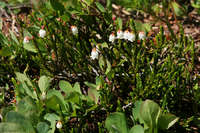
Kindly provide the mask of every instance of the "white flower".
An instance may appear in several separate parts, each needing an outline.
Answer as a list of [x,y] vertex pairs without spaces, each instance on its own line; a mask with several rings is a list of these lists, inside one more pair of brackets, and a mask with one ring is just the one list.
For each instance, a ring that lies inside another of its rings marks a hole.
[[127,29],[124,33],[123,39],[124,37],[124,39],[129,41],[132,42],[135,40],[135,36],[131,31],[130,33]]
[[93,48],[91,54],[91,56],[89,56],[93,59],[91,60],[98,59],[99,53],[98,49],[97,48]]
[[28,36],[24,37],[23,43],[29,43],[30,40]]
[[146,36],[145,32],[139,32],[139,40],[143,40],[147,37]]
[[135,41],[135,34],[131,32],[129,32],[128,36],[128,40],[131,42]]
[[124,35],[123,31],[119,30],[117,32],[117,38],[119,39],[123,39]]
[[62,128],[62,124],[61,121],[58,121],[56,125],[56,126],[58,129]]
[[109,42],[112,42],[113,43],[115,39],[115,36],[113,32],[112,34],[110,34],[109,38]]
[[127,40],[129,39],[129,35],[130,33],[127,29],[124,33],[123,37],[126,41]]
[[71,26],[71,30],[73,34],[74,35],[78,34],[78,28],[75,26]]
[[46,31],[44,29],[40,29],[39,33],[39,37],[44,38],[46,35]]

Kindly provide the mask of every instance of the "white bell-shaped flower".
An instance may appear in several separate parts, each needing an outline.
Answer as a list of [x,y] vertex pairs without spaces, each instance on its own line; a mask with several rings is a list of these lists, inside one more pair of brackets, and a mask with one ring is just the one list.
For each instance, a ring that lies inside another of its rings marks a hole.
[[124,34],[122,30],[118,30],[117,33],[117,38],[119,39],[123,39],[124,38]]
[[109,38],[109,42],[112,42],[113,43],[115,39],[115,34],[113,33],[111,34],[110,34]]
[[40,29],[39,33],[39,37],[44,38],[46,35],[46,31],[44,29]]
[[62,127],[62,125],[61,121],[59,121],[56,123],[56,127],[59,129],[63,128]]
[[139,36],[138,34],[139,40],[143,40],[147,37],[146,36],[145,32],[139,32]]
[[91,56],[90,56],[92,60],[97,59],[98,59],[99,53],[98,49],[97,48],[93,48],[91,54]]
[[73,35],[79,34],[78,33],[78,28],[75,26],[71,26],[71,30]]

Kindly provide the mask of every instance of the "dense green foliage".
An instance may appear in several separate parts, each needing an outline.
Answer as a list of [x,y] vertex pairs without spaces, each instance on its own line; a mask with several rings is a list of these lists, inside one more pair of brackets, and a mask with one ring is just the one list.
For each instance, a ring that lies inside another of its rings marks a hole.
[[[179,35],[174,35],[167,17],[161,20],[166,23],[171,33],[171,39],[166,38],[164,29],[160,26],[160,31],[154,38],[146,36],[151,27],[146,24],[142,24],[132,19],[123,22],[121,18],[117,18],[116,21],[112,19],[111,0],[108,0],[106,6],[92,0],[81,1],[77,0],[62,1],[49,0],[35,5],[35,9],[23,20],[18,20],[21,29],[19,37],[16,37],[14,33],[10,30],[10,37],[7,37],[0,32],[0,77],[0,85],[4,89],[0,94],[0,104],[1,108],[0,113],[3,118],[0,124],[0,129],[1,133],[14,131],[27,133],[32,132],[44,133],[63,132],[110,132],[153,133],[173,131],[177,129],[168,129],[178,121],[178,117],[186,121],[184,126],[187,126],[187,112],[183,104],[184,99],[191,101],[192,107],[188,109],[191,113],[195,114],[199,107],[199,92],[200,88],[198,84],[199,76],[194,71],[196,66],[197,54],[198,50],[195,46],[194,41],[190,38],[185,36],[182,29]],[[151,13],[159,18],[158,12],[155,9],[158,3],[164,6],[163,11],[173,6],[176,16],[181,15],[178,13],[184,13],[183,8],[179,9],[179,4],[173,1],[156,1],[150,2],[146,0],[144,2],[126,0],[122,5],[133,10],[137,10]],[[8,105],[6,103],[6,96],[4,92],[10,87],[14,88],[14,101]],[[119,36],[119,31],[125,31],[124,34],[129,31],[133,38],[123,39],[117,37],[113,40],[110,39],[111,34]],[[60,123],[62,123],[62,128],[58,128]],[[141,37],[141,31],[145,37]],[[147,100],[143,102],[137,100]]]

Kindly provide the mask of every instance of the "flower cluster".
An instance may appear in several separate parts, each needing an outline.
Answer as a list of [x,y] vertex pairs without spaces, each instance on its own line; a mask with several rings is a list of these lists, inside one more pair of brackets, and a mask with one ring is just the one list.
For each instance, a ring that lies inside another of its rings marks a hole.
[[[127,30],[123,32],[122,30],[118,30],[117,32],[117,36],[116,37],[114,33],[110,34],[109,38],[109,42],[113,42],[112,43],[116,40],[114,39],[122,39],[127,40],[131,42],[135,41],[136,37],[134,33],[129,31],[130,30]],[[146,36],[145,32],[139,32],[138,36],[139,38],[139,40],[143,40],[147,37]]]

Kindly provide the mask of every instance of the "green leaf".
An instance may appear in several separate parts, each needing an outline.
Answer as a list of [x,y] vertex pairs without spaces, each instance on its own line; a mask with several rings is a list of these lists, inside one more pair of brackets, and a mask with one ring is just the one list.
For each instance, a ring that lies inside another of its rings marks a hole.
[[94,83],[84,82],[87,86],[91,88],[96,89],[97,85],[93,84]]
[[106,59],[107,67],[105,74],[107,75],[111,70],[111,66],[112,67],[110,62],[107,60]]
[[103,7],[104,6],[99,3],[100,2],[95,2],[95,3],[97,7],[101,12],[105,12],[105,8]]
[[59,88],[67,94],[73,91],[72,85],[68,82],[63,80],[62,79],[59,83]]
[[49,88],[50,84],[51,81],[49,77],[43,76],[41,76],[38,82],[39,87],[41,92],[44,92]]
[[180,5],[176,2],[172,2],[172,6],[177,17],[178,16],[182,16],[183,14],[183,10]]
[[142,103],[141,108],[140,115],[141,117],[144,121],[147,126],[151,128],[156,127],[157,127],[158,121],[159,115],[160,117],[161,110],[158,104],[153,101],[149,100],[146,100]]
[[3,47],[0,51],[0,56],[8,56],[12,55],[12,53],[9,47]]
[[137,121],[138,119],[140,123],[144,123],[144,122],[140,115],[141,105],[143,102],[144,101],[136,101],[134,105],[135,106],[132,110],[132,112],[133,118]]
[[89,88],[88,91],[88,96],[97,104],[100,94],[99,93],[96,89],[97,88],[93,89],[95,88]]
[[74,85],[73,90],[79,93],[80,94],[82,94],[80,87],[80,85],[77,81]]
[[[8,112],[5,119],[6,119],[6,122],[16,123],[20,123],[21,126],[23,130],[27,133],[35,133],[34,129],[30,121],[21,114],[17,112],[11,112],[13,111],[9,112]],[[11,126],[10,128],[12,128]]]
[[93,2],[95,0],[86,0],[83,2],[87,3],[88,6],[90,6]]
[[144,128],[140,125],[136,125],[130,129],[129,133],[144,133]]
[[19,44],[19,42],[17,38],[14,33],[10,30],[9,31],[12,39],[18,46]]
[[47,133],[49,129],[49,125],[45,122],[39,122],[37,125],[37,132],[40,133]]
[[122,30],[123,23],[121,18],[117,18],[118,29]]
[[[44,119],[50,122],[51,124],[50,129],[51,127],[51,129],[50,133],[54,133],[55,131],[55,129],[56,121],[60,120],[60,117],[57,115],[53,113],[47,113],[44,117]],[[48,131],[48,133],[49,133],[49,132]]]
[[100,70],[104,70],[104,67],[105,65],[103,56],[100,56],[99,61],[99,67],[102,69]]
[[38,52],[35,46],[31,43],[24,43],[23,45],[24,49],[25,49],[31,52],[37,53]]
[[15,73],[16,75],[17,80],[21,82],[22,86],[22,87],[28,95],[32,97],[33,99],[37,99],[37,95],[35,91],[34,92],[33,87],[34,87],[30,80],[26,75],[27,74],[23,74],[21,73],[17,72]]
[[97,103],[100,95],[98,91],[96,90],[100,87],[99,86],[92,83],[87,82],[83,82],[89,87],[88,91],[88,95],[90,98],[91,99],[96,103]]
[[21,124],[22,123],[17,123],[7,122],[3,122],[1,123],[0,124],[0,129],[1,133],[26,133]]
[[50,3],[53,9],[57,11],[64,11],[65,8],[64,7],[58,0],[50,0]]
[[158,126],[159,128],[165,130],[163,129],[168,129],[172,126],[177,122],[179,118],[174,115],[170,114],[163,114],[159,117],[158,122]]
[[[60,105],[64,111],[68,111],[67,106],[66,108],[66,103],[63,96],[60,91],[56,90],[52,90],[54,89],[50,90],[49,89],[47,96],[47,106],[48,104],[52,105],[52,109],[53,108],[58,105]],[[51,103],[56,103],[54,105]],[[52,100],[54,101],[51,101]]]
[[105,126],[110,133],[128,133],[128,130],[126,120],[124,113],[119,112],[115,112],[115,113],[110,114],[107,118],[105,122]]
[[35,103],[35,102],[31,97],[27,96],[25,97],[21,100],[19,102],[17,105],[17,111],[22,114],[25,114],[23,115],[33,121],[38,119],[40,114],[40,110],[38,110],[38,108],[36,104]]

